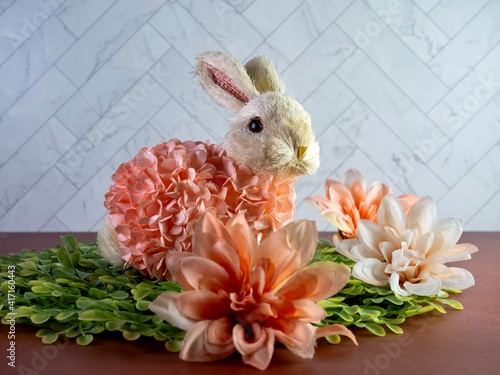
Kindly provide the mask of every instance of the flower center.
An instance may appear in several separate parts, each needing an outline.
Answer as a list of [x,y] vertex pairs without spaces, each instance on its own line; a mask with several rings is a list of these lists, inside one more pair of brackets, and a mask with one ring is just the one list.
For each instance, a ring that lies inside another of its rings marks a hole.
[[268,303],[261,300],[260,296],[256,296],[256,294],[251,286],[245,285],[239,293],[235,292],[229,294],[230,302],[231,300],[230,306],[232,310],[231,318],[234,324],[240,324],[244,329],[246,338],[251,341],[255,336],[255,329],[259,330],[259,328],[270,315],[274,315],[271,307]]

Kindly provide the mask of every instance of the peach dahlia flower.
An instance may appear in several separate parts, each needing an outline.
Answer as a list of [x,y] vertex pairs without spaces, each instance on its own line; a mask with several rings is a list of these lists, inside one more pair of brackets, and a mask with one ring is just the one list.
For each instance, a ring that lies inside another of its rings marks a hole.
[[365,282],[380,286],[389,283],[392,291],[402,296],[408,296],[413,294],[425,296],[438,294],[442,287],[461,290],[474,285],[474,278],[470,272],[461,268],[447,267],[444,263],[471,259],[470,254],[479,250],[473,244],[457,244],[463,230],[462,222],[458,219],[450,218],[436,223],[437,212],[434,201],[429,197],[422,198],[413,205],[406,216],[402,205],[398,199],[392,195],[387,195],[382,201],[377,214],[377,224],[367,220],[361,220],[358,229],[358,239],[343,240],[337,247],[338,252],[356,261],[353,271],[353,276]]
[[192,232],[198,218],[207,209],[224,221],[241,211],[246,212],[245,216],[255,233],[266,236],[284,225],[292,219],[294,210],[295,192],[290,181],[277,180],[272,177],[255,175],[248,167],[236,164],[219,145],[201,142],[183,141],[176,139],[151,147],[141,149],[135,158],[119,166],[112,178],[114,182],[105,197],[105,206],[109,212],[109,221],[115,229],[122,258],[143,274],[161,279],[167,276],[165,257],[170,252],[190,251]]
[[318,328],[310,324],[318,322],[326,316],[325,310],[315,303],[336,293],[346,284],[350,274],[349,267],[331,262],[319,262],[308,265],[313,256],[317,242],[317,234],[314,222],[308,221],[294,222],[275,232],[259,243],[242,214],[232,217],[225,225],[210,212],[206,212],[200,219],[194,233],[192,253],[172,253],[168,255],[169,268],[174,278],[186,291],[179,293],[164,293],[150,304],[150,309],[171,324],[187,331],[180,353],[181,359],[189,361],[212,361],[226,357],[237,351],[241,354],[244,362],[260,369],[265,369],[270,362],[276,341],[283,344],[296,355],[309,359],[314,355],[315,338],[335,334],[346,335],[355,342],[353,334],[343,325],[334,325]]
[[[314,196],[304,199],[320,211],[320,216],[324,218],[333,225],[338,228],[339,234],[334,235],[333,241],[336,246],[342,239],[351,239],[357,237],[357,231],[359,220],[367,220],[375,222],[378,209],[383,197],[392,192],[392,188],[375,180],[368,192],[364,176],[357,170],[352,168],[346,171],[343,176],[341,182],[336,180],[328,179],[325,184],[326,197]],[[416,196],[408,194],[399,197],[406,210],[419,199]]]

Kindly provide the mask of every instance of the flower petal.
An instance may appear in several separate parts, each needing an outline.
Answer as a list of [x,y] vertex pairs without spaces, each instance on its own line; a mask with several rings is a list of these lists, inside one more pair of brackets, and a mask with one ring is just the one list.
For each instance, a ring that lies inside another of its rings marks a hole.
[[185,253],[176,253],[167,255],[167,262],[171,273],[175,281],[179,283],[185,290],[195,290],[204,289],[204,286],[212,285],[213,291],[222,288],[222,286],[229,282],[229,276],[226,270],[220,265],[209,259],[200,257],[193,254]]
[[349,187],[349,191],[350,191],[356,206],[356,208],[360,206],[362,202],[365,202],[366,198],[366,185],[365,183],[361,184],[361,183],[356,181],[352,183]]
[[313,196],[303,199],[307,202],[314,206],[317,210],[322,211],[331,208],[332,202],[328,199],[324,197],[320,196]]
[[434,230],[436,223],[437,217],[437,213],[436,206],[433,199],[429,196],[427,196],[422,198],[411,207],[406,218],[406,224],[408,229],[420,228],[420,235],[427,233]]
[[336,248],[337,252],[355,261],[358,261],[362,259],[371,258],[379,259],[382,255],[380,251],[375,251],[367,246],[358,239],[350,239],[348,240],[343,240],[338,244]]
[[326,313],[324,309],[312,300],[304,299],[300,300],[296,300],[292,301],[292,303],[294,310],[292,314],[282,314],[288,318],[292,318],[302,322],[311,323],[319,323],[322,318],[323,320],[326,316]]
[[354,168],[351,168],[345,172],[342,178],[342,182],[348,187],[352,186],[353,184],[358,183],[363,190],[366,191],[366,184],[365,180],[363,176],[358,170]]
[[221,293],[217,294],[212,292],[200,290],[196,290],[194,291],[188,291],[180,293],[180,296],[177,300],[177,308],[186,318],[194,321],[207,320],[215,320],[229,315],[231,311],[230,306],[230,301],[227,295]]
[[241,324],[236,324],[233,329],[233,340],[235,348],[242,356],[243,362],[261,370],[265,370],[268,366],[271,360],[274,350],[275,336],[273,330],[262,328],[257,324],[253,323],[252,326],[254,341],[247,341],[245,329]]
[[325,185],[326,195],[329,200],[336,203],[343,202],[342,206],[350,208],[355,207],[354,201],[350,192],[346,185],[338,181],[327,179]]
[[380,243],[385,241],[387,236],[386,232],[380,227],[376,224],[370,221],[366,220],[360,220],[358,227],[358,238],[371,250],[378,256],[381,256],[379,245]]
[[[386,187],[386,185],[384,185],[377,181],[375,181],[372,185],[366,196],[366,203],[367,207],[376,206],[376,208],[378,208],[383,197],[384,196],[392,191],[391,187]],[[388,188],[388,192],[384,192],[384,187]]]
[[351,254],[353,247],[360,245],[361,245],[361,241],[358,239],[344,239],[339,242],[336,247],[336,251],[345,256],[351,259],[356,260],[360,260],[358,259],[354,259]]
[[288,234],[288,239],[292,249],[299,252],[301,256],[301,265],[302,267],[308,264],[313,257],[318,241],[318,234],[315,222],[310,220],[298,220],[287,225],[283,228]]
[[179,293],[168,292],[160,295],[149,305],[149,309],[161,317],[167,322],[183,330],[189,330],[194,324],[195,326],[196,321],[191,319],[186,318],[179,309],[177,303],[179,298],[181,294]]
[[389,276],[384,271],[387,265],[387,264],[380,261],[381,260],[370,258],[366,258],[368,259],[363,259],[354,265],[352,272],[352,275],[356,278],[367,283],[378,286],[382,286],[388,283]]
[[244,273],[250,273],[250,257],[254,254],[257,247],[258,246],[256,237],[250,228],[243,212],[230,218],[226,226],[227,231],[235,243],[235,249],[238,255],[240,262],[240,267]]
[[403,285],[406,290],[411,294],[423,296],[428,296],[437,295],[441,289],[442,284],[440,279],[436,277],[429,277],[424,282],[412,283],[406,280]]
[[288,300],[297,300],[304,299],[316,301],[330,297],[338,292],[347,282],[350,275],[350,271],[349,267],[338,263],[330,262],[315,262],[300,271],[289,280],[280,290],[279,294]]
[[442,287],[461,290],[468,288],[476,284],[473,275],[468,271],[462,268],[454,267],[449,267],[448,269],[449,273],[446,278],[442,278],[441,281]]
[[405,195],[400,195],[398,198],[403,208],[405,215],[407,215],[410,209],[419,199],[418,197],[412,194],[403,194]]
[[289,242],[288,233],[284,230],[280,230],[273,233],[263,240],[257,249],[252,261],[254,264],[250,267],[262,267],[266,272],[267,277],[266,290],[275,290],[280,288],[285,281],[301,268],[301,256],[299,252],[292,249]]
[[410,292],[400,286],[400,276],[397,272],[393,272],[390,277],[389,280],[390,286],[392,291],[397,294],[401,296],[410,296],[411,294]]
[[352,220],[351,216],[347,215],[344,213],[335,209],[326,209],[320,213],[320,217],[326,220],[337,228],[341,232],[348,235],[355,235],[356,229]]
[[182,360],[199,362],[208,361],[212,361],[227,357],[234,352],[234,347],[232,340],[231,329],[232,325],[226,317],[215,321],[206,320],[201,321],[188,330],[182,344],[182,347],[179,356]]
[[313,332],[313,328],[310,324],[301,322],[294,320],[290,320],[280,319],[275,322],[278,328],[272,327],[277,341],[283,344],[294,354],[303,358],[312,358],[314,354],[315,340]]
[[341,324],[331,324],[331,325],[320,327],[314,327],[314,335],[316,339],[328,336],[337,335],[341,335],[345,336],[349,338],[354,342],[356,346],[358,345],[357,341],[354,335],[348,328]]
[[221,240],[227,243],[230,247],[234,248],[235,246],[233,240],[221,221],[210,211],[205,211],[199,219],[195,228],[192,241],[193,245],[193,253],[207,258],[212,259],[210,253],[213,246]]
[[233,239],[219,219],[209,211],[205,211],[195,229],[193,237],[193,253],[201,257],[210,259],[225,269],[229,276],[232,284],[237,284],[241,270],[240,265],[240,260],[236,245]]
[[381,204],[377,213],[377,222],[381,227],[385,227],[385,226],[394,228],[397,232],[402,233],[406,226],[406,221],[403,209],[398,199],[392,194],[387,194],[382,200]]
[[467,243],[459,244],[441,253],[445,258],[445,262],[450,262],[466,260],[471,259],[470,254],[474,253],[478,251],[478,249],[475,245]]
[[456,245],[463,232],[463,225],[462,220],[455,218],[449,218],[439,222],[436,226],[435,231],[435,235],[436,239],[435,244],[431,249],[430,253],[435,253],[439,252],[443,250],[449,249]]

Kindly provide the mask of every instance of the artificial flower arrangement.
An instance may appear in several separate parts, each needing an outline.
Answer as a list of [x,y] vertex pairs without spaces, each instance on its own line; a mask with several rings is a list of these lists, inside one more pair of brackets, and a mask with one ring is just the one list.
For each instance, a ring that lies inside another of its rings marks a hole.
[[347,171],[342,181],[326,180],[326,197],[307,198],[339,231],[330,242],[319,239],[314,222],[306,220],[292,222],[295,196],[292,183],[301,175],[314,173],[319,166],[318,147],[311,129],[309,116],[295,100],[285,94],[283,86],[270,62],[260,56],[243,65],[224,52],[209,52],[199,56],[197,70],[202,85],[215,102],[237,112],[222,146],[201,142],[173,140],[140,150],[137,156],[117,169],[105,201],[109,216],[98,234],[98,243],[79,243],[71,236],[62,237],[64,245],[39,252],[24,250],[18,254],[0,256],[1,274],[0,315],[4,324],[10,309],[7,293],[10,264],[17,266],[15,311],[18,322],[41,327],[37,334],[47,344],[54,343],[60,335],[75,337],[78,344],[87,346],[102,331],[120,331],[128,341],[147,336],[164,342],[169,351],[179,352],[182,359],[189,361],[211,361],[227,357],[237,350],[245,363],[262,370],[270,364],[276,341],[303,358],[313,358],[316,339],[324,336],[330,343],[338,343],[342,335],[357,343],[351,325],[383,337],[386,328],[397,334],[403,333],[399,325],[409,317],[435,310],[445,313],[444,304],[461,310],[461,303],[447,297],[474,284],[473,276],[464,269],[445,266],[447,262],[469,259],[478,248],[470,244],[457,244],[463,228],[459,219],[437,220],[436,206],[431,198],[406,195],[396,198],[389,186],[375,182],[368,191],[362,174],[355,170]]

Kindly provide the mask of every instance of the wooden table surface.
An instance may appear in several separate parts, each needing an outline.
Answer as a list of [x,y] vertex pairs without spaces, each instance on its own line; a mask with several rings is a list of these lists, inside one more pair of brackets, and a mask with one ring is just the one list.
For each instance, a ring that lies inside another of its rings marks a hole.
[[[472,260],[455,263],[473,272],[477,284],[456,298],[466,307],[463,311],[450,310],[446,316],[432,313],[408,319],[403,325],[404,335],[389,334],[384,337],[376,337],[362,330],[353,328],[359,343],[358,348],[346,339],[340,345],[331,345],[323,340],[319,341],[314,359],[306,360],[296,357],[283,347],[277,347],[272,361],[265,373],[273,374],[302,375],[323,374],[364,375],[401,374],[459,374],[492,375],[500,372],[500,233],[486,233],[470,232],[463,235],[460,242],[469,242],[479,246],[480,252],[473,254]],[[34,335],[37,329],[29,326],[16,325],[16,369],[8,367],[6,355],[8,347],[7,326],[0,325],[0,374],[48,374],[52,375],[109,374],[179,375],[184,374],[256,374],[260,371],[243,364],[237,355],[225,360],[211,363],[190,363],[179,360],[177,354],[167,352],[161,343],[153,339],[142,339],[132,342],[125,341],[119,334],[107,333],[96,335],[93,342],[87,347],[78,346],[74,341],[66,340],[54,345],[45,345]],[[0,252],[5,254],[28,248],[40,249],[60,243],[57,233],[0,233]],[[95,233],[75,233],[79,241],[95,240]]]

